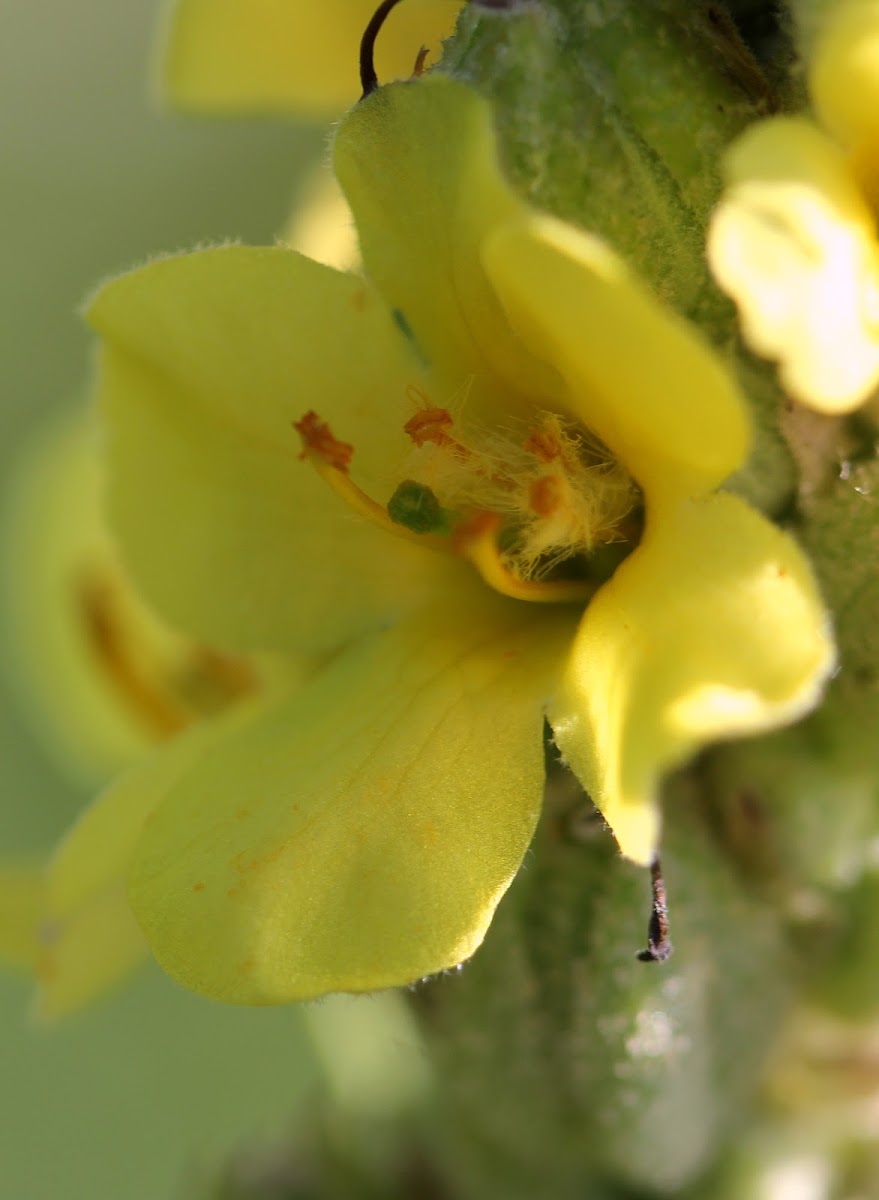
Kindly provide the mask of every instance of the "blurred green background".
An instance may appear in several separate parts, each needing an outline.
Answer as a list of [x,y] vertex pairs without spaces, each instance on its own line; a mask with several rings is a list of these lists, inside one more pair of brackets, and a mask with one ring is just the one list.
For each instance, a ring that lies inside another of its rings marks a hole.
[[[160,16],[158,0],[4,0],[0,32],[0,205],[2,209],[0,471],[6,484],[30,437],[50,413],[76,404],[89,375],[90,344],[75,309],[96,282],[154,254],[226,238],[267,243],[283,227],[303,171],[323,154],[327,130],[277,122],[195,121],[160,112],[149,96],[152,49]],[[296,1113],[326,1085],[326,1047],[331,1046],[330,1089],[357,1104],[373,1085],[371,1058],[385,1009],[374,1001],[343,1001],[310,1009],[233,1010],[189,996],[151,968],[102,1003],[57,1029],[35,1029],[27,1023],[30,985],[9,975],[0,976],[0,1196],[17,1199],[155,1200],[196,1194],[223,1154],[245,1144],[268,1145],[296,1124]],[[53,764],[15,700],[15,681],[0,669],[0,854],[45,853],[85,799]]]

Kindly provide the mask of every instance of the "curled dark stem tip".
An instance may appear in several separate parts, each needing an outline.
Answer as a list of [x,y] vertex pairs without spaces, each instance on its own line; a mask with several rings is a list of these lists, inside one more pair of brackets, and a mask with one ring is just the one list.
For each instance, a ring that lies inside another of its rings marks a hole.
[[637,954],[638,960],[644,962],[664,962],[670,957],[673,947],[670,939],[665,887],[660,860],[657,856],[651,864],[652,910],[648,926],[648,947]]
[[362,88],[361,101],[378,89],[379,84],[374,65],[374,50],[377,37],[388,15],[400,0],[382,0],[369,22],[362,37],[360,47],[360,77]]

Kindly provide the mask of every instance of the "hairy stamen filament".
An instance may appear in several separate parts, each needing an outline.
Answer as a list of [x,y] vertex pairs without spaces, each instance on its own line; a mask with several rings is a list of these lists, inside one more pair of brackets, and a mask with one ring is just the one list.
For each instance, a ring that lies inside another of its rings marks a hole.
[[498,592],[512,598],[541,603],[586,603],[595,593],[595,585],[582,581],[571,580],[545,581],[521,579],[504,564],[497,542],[500,520],[494,513],[479,513],[455,529],[453,540],[457,552],[471,563],[486,583]]
[[[293,425],[302,440],[301,460],[307,459],[330,488],[355,512],[398,538],[460,557],[471,563],[485,583],[503,596],[538,603],[585,603],[594,595],[597,585],[589,581],[528,578],[514,570],[501,551],[498,541],[506,523],[501,513],[481,507],[478,501],[444,507],[429,487],[412,478],[400,485],[386,507],[376,502],[351,479],[348,470],[355,448],[335,438],[328,424],[311,411]],[[415,428],[415,436],[442,446],[452,445],[453,454],[462,445],[447,434],[453,420],[445,410],[431,408],[423,411]],[[562,499],[547,485],[536,496],[536,507],[553,510],[536,514],[550,517]],[[430,532],[443,527],[452,534]],[[410,421],[405,430],[413,437]],[[512,483],[503,478],[505,488]],[[398,505],[401,491],[405,493]]]

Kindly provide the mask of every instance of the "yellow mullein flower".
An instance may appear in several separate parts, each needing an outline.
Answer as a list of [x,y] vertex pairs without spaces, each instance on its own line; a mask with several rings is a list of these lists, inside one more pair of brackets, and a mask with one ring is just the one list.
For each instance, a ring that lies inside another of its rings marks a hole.
[[157,960],[186,987],[229,1002],[262,1004],[401,984],[460,962],[475,951],[530,842],[542,799],[544,719],[630,858],[646,864],[658,847],[658,778],[709,740],[770,729],[813,706],[834,658],[825,615],[806,561],[790,538],[735,496],[715,491],[748,452],[747,409],[728,375],[688,325],[657,305],[607,248],[578,229],[526,207],[501,175],[487,105],[471,90],[442,77],[383,88],[342,121],[335,143],[335,166],[356,220],[366,277],[339,273],[287,249],[228,246],[160,260],[102,287],[87,314],[103,339],[99,391],[106,423],[110,513],[128,566],[149,601],[175,626],[228,651],[325,654],[324,666],[281,698],[257,700],[181,737],[113,785],[69,835],[49,880],[60,908],[128,877],[131,902]]
[[[319,4],[307,4],[300,0],[177,0],[172,7],[162,65],[162,89],[177,108],[201,112],[276,112],[315,116],[333,115],[352,104],[361,93],[357,67],[360,40],[377,6],[377,0],[325,0]],[[382,81],[411,76],[421,46],[426,47],[435,58],[442,39],[451,35],[461,0],[408,0],[389,15],[376,48],[376,67]]]
[[778,361],[782,383],[793,397],[825,413],[849,412],[868,400],[879,382],[879,63],[879,4],[874,0],[845,0],[828,7],[826,21],[817,36],[809,69],[809,83],[818,124],[804,117],[777,117],[754,125],[733,146],[726,161],[727,189],[713,219],[709,240],[709,256],[717,281],[739,305],[744,336],[755,352]]

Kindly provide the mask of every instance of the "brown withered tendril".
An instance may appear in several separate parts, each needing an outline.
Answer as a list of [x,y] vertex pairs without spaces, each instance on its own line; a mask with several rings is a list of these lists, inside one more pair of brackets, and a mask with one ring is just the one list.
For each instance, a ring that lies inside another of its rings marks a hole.
[[637,954],[639,960],[645,962],[663,962],[670,957],[673,947],[670,939],[665,887],[660,860],[657,856],[651,864],[652,911],[648,927],[648,947]]

